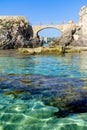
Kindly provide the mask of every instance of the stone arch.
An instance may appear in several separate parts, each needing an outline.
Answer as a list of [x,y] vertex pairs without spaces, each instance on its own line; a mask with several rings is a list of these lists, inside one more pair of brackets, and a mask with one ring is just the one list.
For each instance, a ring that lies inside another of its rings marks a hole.
[[62,26],[64,25],[39,25],[37,26],[32,26],[33,30],[33,37],[36,37],[39,31],[40,33],[40,31],[45,29],[48,28],[53,28],[58,30],[62,32],[63,32],[64,27]]
[[61,33],[63,32],[59,29],[55,27],[52,27],[48,26],[50,27],[46,27],[39,29],[41,30],[38,30],[36,35],[38,35],[39,32],[46,29],[55,29],[61,32]]
[[33,32],[33,37],[37,37],[38,32],[44,29],[49,28],[53,28],[58,30],[62,32],[62,33],[66,30],[71,28],[76,25],[72,23],[66,23],[68,24],[64,24],[56,25],[54,24],[50,25],[38,25],[32,26]]

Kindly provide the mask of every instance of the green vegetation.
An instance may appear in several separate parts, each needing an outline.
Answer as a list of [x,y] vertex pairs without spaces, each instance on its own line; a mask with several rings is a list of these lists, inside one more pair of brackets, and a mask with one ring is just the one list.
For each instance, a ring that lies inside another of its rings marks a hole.
[[54,37],[50,38],[51,37],[47,38],[47,40],[48,42],[55,41],[57,38]]

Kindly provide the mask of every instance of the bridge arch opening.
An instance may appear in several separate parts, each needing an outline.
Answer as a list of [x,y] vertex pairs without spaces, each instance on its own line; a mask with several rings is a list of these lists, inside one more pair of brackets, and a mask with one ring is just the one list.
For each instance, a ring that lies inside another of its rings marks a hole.
[[44,43],[43,46],[47,46],[52,42],[59,38],[62,34],[63,33],[59,30],[55,28],[44,28],[40,30],[37,32],[37,34]]

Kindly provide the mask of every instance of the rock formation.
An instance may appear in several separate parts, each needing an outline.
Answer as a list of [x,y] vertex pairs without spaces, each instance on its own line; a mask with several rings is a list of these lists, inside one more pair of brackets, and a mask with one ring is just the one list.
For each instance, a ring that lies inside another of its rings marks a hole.
[[70,23],[70,27],[65,29],[61,37],[59,38],[58,39],[56,42],[51,45],[51,46],[54,45],[52,46],[56,45],[60,45],[64,47],[68,46],[72,46],[85,47],[86,46],[87,48],[87,6],[83,6],[80,11],[79,14],[80,18],[77,24],[75,24],[71,21],[68,22],[69,25]]
[[[29,23],[25,16],[0,16],[0,49],[8,49],[25,48],[34,48],[42,46],[42,42],[40,40],[39,36],[35,37],[33,37],[33,32],[34,34],[32,27]],[[71,20],[66,24],[68,25],[63,31],[63,35],[50,45],[50,46],[55,47],[55,45],[58,45],[63,47],[63,51],[65,51],[65,49],[67,46],[80,47],[87,47],[87,6],[83,6],[80,11],[79,14],[80,18],[77,24],[73,23],[73,21]]]
[[[33,46],[37,47],[35,46],[39,43],[39,39],[38,38],[36,39],[31,38],[33,37],[33,33],[32,26],[31,26],[26,18],[27,17],[21,16],[0,16],[0,49],[14,49],[22,47],[35,47]],[[38,41],[35,41],[36,40]]]
[[[74,35],[73,34],[74,40],[74,46],[76,41],[76,46],[83,46],[81,47],[86,46],[87,46],[87,6],[83,6],[80,11],[79,13],[80,19],[76,27],[76,31]],[[72,43],[72,45],[73,45],[73,44]]]

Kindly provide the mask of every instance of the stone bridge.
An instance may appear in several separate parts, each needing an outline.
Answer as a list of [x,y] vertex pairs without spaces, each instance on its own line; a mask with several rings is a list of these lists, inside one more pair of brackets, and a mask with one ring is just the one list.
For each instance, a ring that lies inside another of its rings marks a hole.
[[40,32],[42,30],[43,30],[47,28],[53,28],[59,30],[63,33],[65,30],[73,27],[73,25],[76,25],[74,23],[70,22],[66,24],[62,24],[58,25],[56,24],[42,25],[38,25],[32,26],[33,32],[33,37],[37,37],[39,31]]

